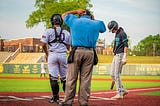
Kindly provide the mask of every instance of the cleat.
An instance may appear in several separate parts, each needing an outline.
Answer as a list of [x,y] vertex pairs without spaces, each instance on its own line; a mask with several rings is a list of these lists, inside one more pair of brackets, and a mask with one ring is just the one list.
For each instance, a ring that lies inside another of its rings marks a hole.
[[124,96],[128,94],[128,91],[123,91],[125,92],[122,92],[123,97]]
[[50,103],[52,103],[50,104],[54,103],[58,104],[59,96],[55,96],[54,98],[53,96],[49,102]]
[[58,102],[53,99],[52,99],[48,102],[52,104],[53,103],[59,104],[58,103]]
[[123,99],[123,96],[119,94],[116,95],[111,98],[112,99]]

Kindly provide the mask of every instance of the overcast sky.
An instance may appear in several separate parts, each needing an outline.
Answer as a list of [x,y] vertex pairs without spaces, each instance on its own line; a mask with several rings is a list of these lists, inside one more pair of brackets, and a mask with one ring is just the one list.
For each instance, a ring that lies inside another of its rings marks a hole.
[[[122,26],[125,30],[127,34],[130,38],[132,42],[132,46],[135,45],[141,40],[150,35],[160,34],[160,0],[91,0],[91,4],[93,4],[93,8],[90,10],[92,10],[95,17],[95,19],[102,20],[103,20],[107,28],[107,23],[112,20],[116,20],[119,24],[119,26]],[[35,26],[31,29],[27,29],[25,25],[25,21],[28,19],[29,15],[33,11],[37,8],[34,7],[35,1],[36,0],[1,0],[0,5],[0,36],[4,39],[16,39],[29,37],[33,37],[40,38],[43,33],[45,29],[44,24],[40,24],[36,26]],[[108,28],[105,33],[99,35],[101,39],[106,39],[106,44],[110,44],[111,42],[114,38],[114,34],[108,32]]]

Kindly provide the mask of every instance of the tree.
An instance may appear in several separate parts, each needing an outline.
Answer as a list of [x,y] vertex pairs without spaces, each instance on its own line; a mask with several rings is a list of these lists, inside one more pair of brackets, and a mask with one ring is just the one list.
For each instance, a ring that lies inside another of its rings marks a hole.
[[91,1],[89,0],[36,0],[35,5],[35,6],[37,9],[37,10],[32,12],[29,16],[28,20],[26,22],[26,26],[27,28],[31,28],[36,25],[40,23],[41,22],[43,22],[44,23],[46,27],[51,27],[50,21],[50,17],[54,14],[57,13],[61,14],[65,12],[70,10],[81,9],[90,9],[92,6],[92,4],[88,3]]
[[160,56],[160,42],[159,44],[160,40],[160,34],[156,34],[158,35],[153,35],[155,36],[150,35],[144,39],[139,42],[138,45],[134,46],[133,50],[136,55],[140,55],[153,56]]

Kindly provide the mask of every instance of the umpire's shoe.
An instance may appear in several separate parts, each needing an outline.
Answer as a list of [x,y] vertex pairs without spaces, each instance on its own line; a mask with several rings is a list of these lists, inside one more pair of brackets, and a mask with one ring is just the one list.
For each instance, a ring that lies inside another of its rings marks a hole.
[[60,102],[59,105],[60,106],[72,106],[72,104],[65,104],[64,102]]
[[53,96],[49,102],[50,103],[54,103],[58,104],[59,96],[57,95],[55,96]]

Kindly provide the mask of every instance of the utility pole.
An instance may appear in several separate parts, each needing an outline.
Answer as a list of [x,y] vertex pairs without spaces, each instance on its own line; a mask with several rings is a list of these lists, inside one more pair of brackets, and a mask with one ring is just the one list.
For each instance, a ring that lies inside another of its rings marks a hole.
[[154,42],[153,44],[153,56],[155,56],[156,48],[156,44]]

